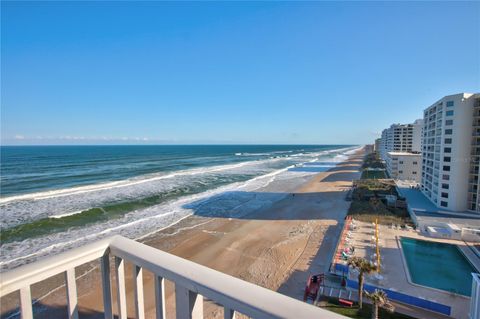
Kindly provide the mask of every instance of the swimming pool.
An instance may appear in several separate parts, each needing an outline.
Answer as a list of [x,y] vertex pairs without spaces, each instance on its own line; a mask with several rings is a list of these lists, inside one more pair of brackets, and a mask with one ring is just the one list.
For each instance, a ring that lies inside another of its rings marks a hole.
[[467,296],[471,296],[472,278],[471,272],[477,272],[470,263],[456,246],[450,244],[427,241],[403,237],[400,240],[405,258],[408,267],[410,278],[413,283],[430,287]]

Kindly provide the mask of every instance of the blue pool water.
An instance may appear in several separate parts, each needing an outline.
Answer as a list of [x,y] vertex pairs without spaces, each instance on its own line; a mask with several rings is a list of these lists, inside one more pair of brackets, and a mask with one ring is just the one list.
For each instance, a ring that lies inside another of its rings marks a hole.
[[472,277],[471,273],[476,271],[469,262],[455,245],[413,239],[402,237],[401,243],[411,279],[414,283],[434,288],[467,296],[471,296]]

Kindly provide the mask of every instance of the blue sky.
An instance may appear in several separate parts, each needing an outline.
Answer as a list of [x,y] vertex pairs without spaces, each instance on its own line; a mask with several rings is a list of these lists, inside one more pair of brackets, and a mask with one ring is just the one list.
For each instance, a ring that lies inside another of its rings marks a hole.
[[443,96],[457,92],[480,92],[480,2],[474,2],[206,2],[148,2],[140,3],[118,2],[52,2],[48,3],[2,2],[1,29],[1,144],[234,143],[341,144],[371,143],[382,129],[394,122],[406,123],[421,117],[422,110]]

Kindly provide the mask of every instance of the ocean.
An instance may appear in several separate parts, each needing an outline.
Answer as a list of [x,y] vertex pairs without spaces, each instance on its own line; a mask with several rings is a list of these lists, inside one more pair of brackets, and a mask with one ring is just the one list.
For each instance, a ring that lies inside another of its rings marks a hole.
[[226,218],[242,218],[252,211],[268,206],[281,199],[317,173],[327,170],[343,160],[359,146],[349,145],[247,145],[141,146],[1,146],[0,199],[1,222],[0,245],[0,269],[5,270],[33,261],[50,254],[55,253],[115,234],[137,239],[169,226],[193,214],[203,216]]

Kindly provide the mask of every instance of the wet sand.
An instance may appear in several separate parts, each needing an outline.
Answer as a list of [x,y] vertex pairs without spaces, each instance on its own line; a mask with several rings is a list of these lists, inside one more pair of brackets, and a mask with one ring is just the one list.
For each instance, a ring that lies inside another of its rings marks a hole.
[[[305,282],[309,274],[327,271],[350,203],[344,200],[353,180],[358,178],[365,151],[361,150],[349,157],[349,159],[326,172],[319,173],[293,193],[268,208],[259,210],[237,219],[231,218],[190,216],[173,226],[141,240],[146,244],[217,270],[298,299],[302,299]],[[80,313],[89,317],[100,317],[103,311],[101,288],[98,267],[77,281]],[[51,318],[56,314],[60,315],[65,309],[65,289],[61,288],[40,301],[46,310],[38,314],[37,318]],[[147,318],[154,318],[153,277],[149,272],[144,272],[145,305]],[[126,270],[128,317],[136,317],[133,305],[132,272],[131,266],[127,263]],[[206,318],[223,317],[223,309],[208,301],[204,308]],[[167,282],[167,318],[174,318],[173,284]],[[112,288],[115,300],[115,287]]]

